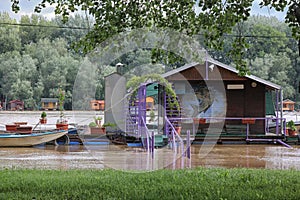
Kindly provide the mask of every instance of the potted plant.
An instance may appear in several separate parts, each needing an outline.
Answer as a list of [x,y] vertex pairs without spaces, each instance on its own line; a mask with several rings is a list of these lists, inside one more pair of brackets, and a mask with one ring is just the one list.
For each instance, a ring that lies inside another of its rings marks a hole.
[[64,92],[60,87],[59,92],[59,96],[58,101],[59,105],[60,117],[57,121],[56,126],[57,129],[64,130],[68,130],[68,123],[66,119],[65,118],[63,110],[64,112],[64,106],[65,94]]
[[289,136],[293,136],[297,135],[297,129],[293,120],[289,120],[291,121],[287,122],[287,126],[288,134]]
[[46,119],[47,115],[45,111],[44,110],[41,114],[40,124],[41,123],[42,124],[46,124],[47,122],[47,117]]
[[103,131],[103,127],[100,126],[102,125],[99,125],[95,122],[94,121],[89,123],[90,133],[93,134],[104,134],[105,132],[105,127]]

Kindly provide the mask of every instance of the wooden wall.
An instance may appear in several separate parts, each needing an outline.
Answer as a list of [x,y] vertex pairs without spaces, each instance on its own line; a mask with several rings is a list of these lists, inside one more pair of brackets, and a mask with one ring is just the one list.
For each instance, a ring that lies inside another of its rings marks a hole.
[[[249,79],[246,77],[242,77],[235,73],[224,68],[218,67],[219,75],[217,74],[217,70],[209,70],[208,74],[206,74],[204,65],[200,65],[198,66],[189,68],[181,72],[167,77],[168,80],[172,82],[187,80],[190,81],[203,81],[205,77],[208,77],[209,81],[218,80],[222,79],[224,84],[226,93],[227,111],[226,116],[229,117],[241,118],[244,117],[252,117],[265,118],[265,96],[266,86],[264,85]],[[265,124],[264,120],[257,120],[255,124],[250,126],[250,131],[254,134],[261,133],[265,133]],[[240,84],[244,85],[244,89],[227,89],[227,84]],[[232,124],[241,124],[241,120],[229,120],[225,123]],[[255,87],[253,87],[252,82],[256,83]]]

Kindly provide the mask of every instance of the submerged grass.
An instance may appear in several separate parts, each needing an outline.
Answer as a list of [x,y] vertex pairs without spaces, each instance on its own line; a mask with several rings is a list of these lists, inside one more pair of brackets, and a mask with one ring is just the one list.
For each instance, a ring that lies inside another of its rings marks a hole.
[[214,169],[196,168],[198,169],[172,170],[160,170],[152,172],[139,173],[110,170],[16,170],[6,169],[0,171],[0,199],[87,199],[189,199],[275,199],[300,199],[300,172],[295,170],[278,170],[256,169]]

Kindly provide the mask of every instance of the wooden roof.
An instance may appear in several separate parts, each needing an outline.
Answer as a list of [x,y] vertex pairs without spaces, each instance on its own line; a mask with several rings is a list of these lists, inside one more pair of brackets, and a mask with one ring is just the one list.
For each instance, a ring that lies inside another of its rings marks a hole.
[[287,99],[282,102],[284,103],[291,104],[295,104],[295,102],[289,99]]
[[[276,90],[280,90],[281,86],[278,85],[260,78],[253,75],[240,76],[238,75],[238,71],[234,68],[228,65],[226,65],[211,58],[208,58],[207,61],[202,64],[198,63],[193,63],[187,64],[179,68],[170,71],[162,75],[165,78],[172,81],[173,80],[217,80],[221,79],[217,75],[217,74],[213,72],[214,68],[217,67],[220,73],[222,80],[245,80],[249,79],[255,81],[264,85],[269,89]],[[206,72],[206,68],[208,72],[207,74]]]

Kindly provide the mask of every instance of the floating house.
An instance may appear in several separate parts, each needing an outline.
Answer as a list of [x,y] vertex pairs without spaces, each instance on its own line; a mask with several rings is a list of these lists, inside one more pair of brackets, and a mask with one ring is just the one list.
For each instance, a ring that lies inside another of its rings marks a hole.
[[90,107],[92,110],[103,111],[105,108],[105,101],[103,100],[91,100],[90,103]]
[[[182,124],[191,129],[191,123],[197,122],[197,133],[202,133],[207,134],[207,129],[213,134],[215,126],[225,135],[240,135],[247,139],[254,138],[250,141],[265,139],[270,132],[269,126],[272,119],[265,117],[270,115],[277,116],[275,124],[276,128],[274,134],[281,137],[283,131],[280,129],[279,125],[282,121],[278,117],[280,113],[275,114],[275,110],[279,111],[279,104],[281,92],[281,86],[252,75],[243,76],[239,76],[238,71],[234,68],[212,59],[207,59],[203,64],[195,63],[188,64],[168,72],[162,76],[174,85],[174,88],[182,107]],[[273,103],[271,99],[276,99],[277,102]],[[262,137],[257,138],[258,135]],[[277,109],[273,106],[276,105]]]
[[20,110],[24,110],[24,102],[20,100],[11,100],[13,101],[9,101],[9,105],[8,105],[10,110],[16,111]]
[[294,111],[295,109],[295,102],[291,100],[287,99],[285,100],[284,100],[282,104],[283,104],[283,109],[282,107],[283,111]]
[[[247,142],[276,142],[288,146],[284,141],[285,138],[284,119],[279,117],[283,113],[279,111],[280,104],[279,103],[282,97],[282,90],[280,86],[252,75],[240,76],[236,69],[212,59],[208,58],[202,63],[191,63],[170,71],[162,75],[163,79],[152,77],[143,83],[142,82],[137,90],[129,91],[118,98],[110,98],[113,99],[124,99],[123,106],[116,110],[125,110],[125,113],[114,114],[126,123],[124,130],[127,136],[132,136],[141,140],[144,147],[162,146],[172,141],[175,146],[176,140],[183,144],[183,140],[198,139],[203,141],[208,137],[215,139],[219,142],[237,140]],[[147,104],[147,97],[152,96],[158,106],[152,120],[147,120],[148,113]],[[165,82],[165,78],[170,83],[175,91],[175,96],[167,91],[170,86],[164,85],[161,81]],[[112,88],[106,87],[106,94],[112,94],[109,91],[115,90],[115,82],[108,82],[107,86],[113,86]],[[110,81],[119,78],[115,75],[110,77]],[[117,91],[126,91],[119,87]],[[106,116],[110,116],[107,111]],[[276,102],[272,102],[274,98]]]
[[41,98],[41,110],[57,110],[58,108],[58,98]]

